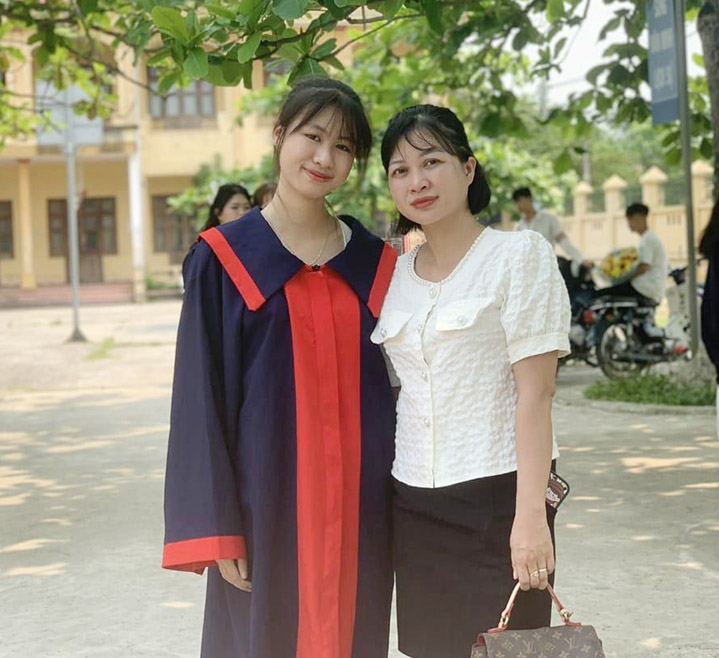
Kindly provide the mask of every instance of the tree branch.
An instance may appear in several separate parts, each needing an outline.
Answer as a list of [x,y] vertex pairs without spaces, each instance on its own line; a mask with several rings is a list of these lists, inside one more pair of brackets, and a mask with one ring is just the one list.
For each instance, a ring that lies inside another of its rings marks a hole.
[[[103,61],[99,61],[111,71],[117,75],[146,90],[156,95],[158,92],[150,86],[125,73],[114,64],[109,64]],[[75,50],[68,45],[64,45],[65,48],[74,55],[79,60],[88,64],[94,63],[85,55]]]
[[407,18],[415,18],[419,16],[424,16],[421,14],[411,15],[397,16],[391,19],[386,19],[385,23],[367,32],[364,32],[360,35],[350,40],[334,51],[330,56],[336,56],[345,49],[357,42],[387,27],[396,21]]

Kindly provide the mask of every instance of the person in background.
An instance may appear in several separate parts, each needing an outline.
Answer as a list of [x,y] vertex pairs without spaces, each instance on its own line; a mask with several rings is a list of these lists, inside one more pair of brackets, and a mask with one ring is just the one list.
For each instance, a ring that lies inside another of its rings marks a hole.
[[[701,238],[699,245],[699,253],[708,260],[707,274],[701,308],[701,326],[702,338],[709,356],[717,371],[717,383],[719,384],[719,200],[716,201],[709,222]],[[717,427],[719,436],[719,385],[717,389]]]
[[594,265],[592,261],[585,259],[581,253],[568,238],[556,216],[544,209],[538,209],[534,204],[530,187],[520,187],[513,192],[512,197],[521,216],[515,227],[516,232],[531,229],[543,235],[554,247],[559,246],[577,266],[582,265],[591,269]]
[[630,230],[640,235],[639,252],[639,265],[629,280],[615,286],[599,290],[598,294],[607,295],[635,297],[641,302],[647,299],[656,304],[661,303],[665,290],[665,281],[668,269],[668,260],[661,240],[657,234],[648,227],[649,207],[641,203],[633,203],[626,209],[626,215]]
[[248,212],[252,208],[251,196],[247,189],[243,186],[239,184],[225,184],[220,186],[214,199],[209,209],[208,218],[202,229],[204,231],[217,226],[240,218]]
[[272,181],[267,181],[259,186],[255,191],[252,200],[253,207],[264,208],[272,199],[275,193],[277,185]]

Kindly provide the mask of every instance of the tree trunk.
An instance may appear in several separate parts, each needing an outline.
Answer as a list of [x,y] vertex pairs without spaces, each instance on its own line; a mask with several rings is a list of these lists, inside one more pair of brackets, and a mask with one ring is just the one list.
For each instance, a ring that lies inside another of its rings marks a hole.
[[699,13],[697,25],[703,48],[710,97],[712,126],[713,130],[714,176],[714,200],[719,202],[719,0],[706,0]]

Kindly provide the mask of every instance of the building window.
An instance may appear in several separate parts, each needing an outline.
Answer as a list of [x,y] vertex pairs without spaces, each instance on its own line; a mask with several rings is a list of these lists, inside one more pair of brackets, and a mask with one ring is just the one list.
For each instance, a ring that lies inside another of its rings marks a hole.
[[102,254],[114,255],[118,253],[117,244],[115,202],[114,198],[96,198],[84,200],[80,208],[78,217],[80,226],[86,233],[87,237],[93,236],[92,252],[99,250]]
[[191,217],[174,211],[167,204],[168,196],[153,196],[152,200],[154,252],[159,253],[170,253],[171,263],[180,263],[196,238],[196,231]]
[[0,201],[0,258],[13,258],[14,251],[13,248],[13,235],[12,212],[12,205],[10,201]]
[[[83,200],[78,210],[78,228],[81,235],[80,243],[84,252],[106,255],[118,254],[115,198],[90,198]],[[53,199],[48,201],[49,241],[50,256],[66,256],[68,240],[67,227],[67,203],[65,199]]]
[[[150,115],[157,118],[194,117],[215,117],[215,93],[213,85],[203,80],[194,80],[185,88],[173,88],[166,97],[151,93],[149,97],[150,101]],[[156,68],[148,68],[148,79],[151,86],[156,88],[159,78]]]
[[67,256],[67,208],[65,199],[48,200],[49,241],[49,251],[51,257]]

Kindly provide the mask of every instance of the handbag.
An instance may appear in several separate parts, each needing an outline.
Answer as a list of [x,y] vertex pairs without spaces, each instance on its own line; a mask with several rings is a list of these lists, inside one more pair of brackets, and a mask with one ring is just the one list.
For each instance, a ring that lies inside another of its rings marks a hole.
[[570,620],[572,613],[563,606],[549,584],[547,588],[564,623],[563,626],[523,630],[507,630],[513,607],[521,588],[517,582],[497,627],[479,635],[471,653],[472,658],[606,658],[599,638],[594,628]]

